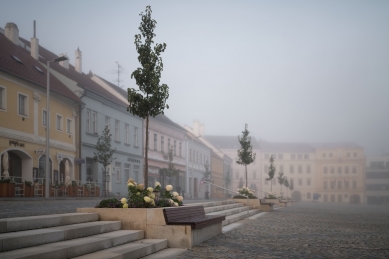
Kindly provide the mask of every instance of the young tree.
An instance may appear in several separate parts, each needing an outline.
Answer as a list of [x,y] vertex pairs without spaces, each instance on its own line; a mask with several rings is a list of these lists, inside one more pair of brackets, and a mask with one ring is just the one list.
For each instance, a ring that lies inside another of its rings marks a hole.
[[284,185],[287,189],[287,199],[288,197],[288,192],[289,186],[289,182],[287,178],[287,176],[285,176]]
[[209,181],[210,179],[211,173],[209,169],[209,164],[208,160],[207,160],[204,165],[205,171],[203,174],[204,177],[206,181]]
[[292,192],[294,188],[294,184],[292,180],[289,184],[289,188]]
[[[164,172],[165,176],[167,175],[170,179],[175,176],[178,175],[179,171],[177,168],[176,170],[173,161],[173,149],[170,149],[168,153],[168,157],[169,161],[167,170],[165,167]],[[163,180],[166,182],[166,179]],[[177,180],[176,183],[177,185]],[[171,184],[173,183],[168,183]]]
[[286,178],[286,175],[285,177],[283,172],[279,172],[279,174],[277,178],[278,180],[279,185],[280,183],[281,189],[281,197],[282,195],[282,187],[284,184],[284,182]]
[[242,136],[238,136],[238,141],[240,142],[241,148],[237,151],[239,160],[235,162],[237,162],[237,164],[244,165],[245,169],[246,187],[248,187],[247,166],[253,162],[254,162],[256,154],[252,152],[251,137],[249,137],[249,132],[247,129],[247,124],[245,125],[245,129],[246,130],[242,131]]
[[[140,14],[141,20],[139,30],[142,33],[135,35],[135,41],[136,49],[139,55],[138,60],[142,67],[138,68],[131,74],[131,78],[135,78],[139,90],[132,88],[128,88],[128,97],[129,105],[127,109],[129,112],[146,120],[146,141],[144,150],[145,154],[144,179],[144,186],[148,187],[148,149],[149,135],[148,137],[149,119],[150,116],[154,117],[164,112],[165,106],[168,110],[169,106],[165,103],[169,96],[169,87],[165,84],[160,84],[161,73],[163,70],[162,58],[160,57],[161,53],[165,51],[166,47],[166,43],[152,45],[154,44],[153,37],[155,36],[154,31],[157,22],[151,18],[152,11],[150,6],[147,6],[145,12]],[[142,37],[144,38],[144,42],[142,42]]]
[[274,163],[274,159],[272,155],[269,160],[270,163],[268,175],[270,175],[268,176],[270,177],[265,180],[270,181],[271,185],[271,193],[272,191],[272,179],[274,178],[275,172],[275,168],[273,164]]
[[228,189],[231,183],[230,167],[228,165],[228,167],[225,177],[224,181],[225,183],[225,188]]
[[106,197],[107,187],[107,183],[106,178],[108,173],[107,170],[108,165],[112,163],[112,161],[116,159],[117,158],[112,157],[114,152],[115,152],[115,149],[111,149],[111,136],[109,128],[106,126],[103,131],[101,135],[98,137],[97,145],[96,143],[96,148],[97,152],[94,152],[94,160],[103,165],[103,173],[105,181],[104,188],[104,197]]

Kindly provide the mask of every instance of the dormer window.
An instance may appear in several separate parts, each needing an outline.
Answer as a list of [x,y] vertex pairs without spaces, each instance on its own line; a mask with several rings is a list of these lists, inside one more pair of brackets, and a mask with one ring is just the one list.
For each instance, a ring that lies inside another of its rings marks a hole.
[[21,64],[23,64],[23,62],[17,57],[11,54],[11,57],[15,60]]
[[39,72],[43,74],[44,72],[38,67],[34,65],[35,69],[39,71]]

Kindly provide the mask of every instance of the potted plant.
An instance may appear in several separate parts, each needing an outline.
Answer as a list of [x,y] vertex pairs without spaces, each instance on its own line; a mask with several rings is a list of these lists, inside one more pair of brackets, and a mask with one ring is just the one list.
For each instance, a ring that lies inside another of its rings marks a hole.
[[24,186],[24,197],[33,197],[34,195],[34,185],[32,181],[26,181],[25,179]]

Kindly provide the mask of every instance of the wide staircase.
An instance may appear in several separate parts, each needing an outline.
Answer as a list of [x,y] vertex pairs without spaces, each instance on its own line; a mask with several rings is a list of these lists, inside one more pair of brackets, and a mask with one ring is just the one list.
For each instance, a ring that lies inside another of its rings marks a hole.
[[223,201],[207,202],[199,203],[185,204],[188,206],[193,206],[200,205],[204,206],[204,208],[206,215],[218,215],[222,216],[223,215],[227,217],[222,223],[223,227],[233,223],[244,219],[252,216],[261,212],[259,209],[253,209],[248,206],[246,206],[242,203],[238,203],[232,200]]
[[39,259],[46,258],[50,259],[65,258],[88,258],[92,259],[105,258],[153,258],[154,253],[165,254],[165,258],[174,257],[175,254],[181,253],[183,249],[177,249],[167,248],[168,244],[166,239],[144,239],[144,232],[141,230],[121,230],[121,221],[99,221],[98,213],[68,213],[66,214],[60,214],[4,219],[0,220],[0,259],[15,258],[34,258]]

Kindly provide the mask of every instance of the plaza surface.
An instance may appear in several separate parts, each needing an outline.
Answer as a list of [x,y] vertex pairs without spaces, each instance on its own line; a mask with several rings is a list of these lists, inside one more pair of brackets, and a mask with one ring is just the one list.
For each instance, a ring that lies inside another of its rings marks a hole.
[[245,220],[241,226],[199,245],[177,257],[175,259],[194,258],[325,258],[389,258],[389,206],[378,206],[343,204],[330,204],[307,202],[300,202],[291,206],[273,211],[255,219]]

